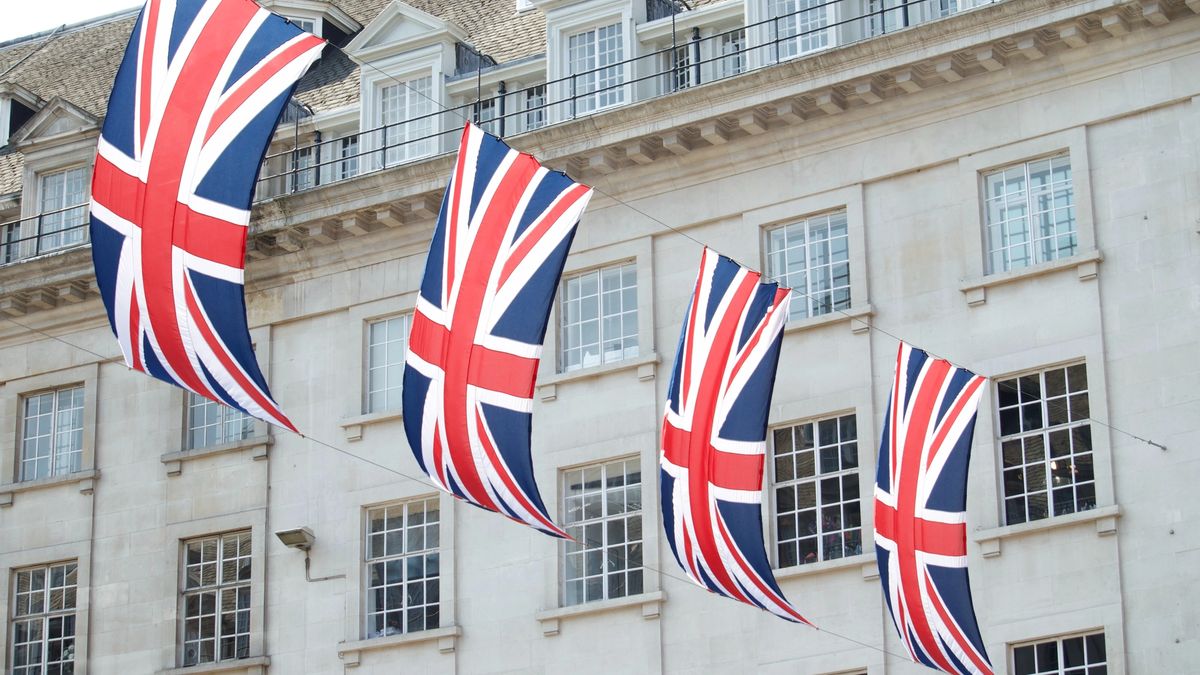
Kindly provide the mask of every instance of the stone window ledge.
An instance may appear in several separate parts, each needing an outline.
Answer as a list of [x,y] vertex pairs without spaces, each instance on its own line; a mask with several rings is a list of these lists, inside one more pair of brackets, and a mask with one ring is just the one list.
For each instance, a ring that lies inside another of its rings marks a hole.
[[855,334],[861,334],[869,332],[871,325],[871,317],[876,313],[870,304],[843,310],[835,311],[822,315],[791,321],[785,324],[784,333],[789,334],[813,330],[834,324],[849,323],[851,332]]
[[461,628],[456,625],[399,635],[379,637],[356,641],[339,643],[337,652],[345,667],[356,667],[360,665],[362,652],[392,649],[436,641],[439,652],[444,654],[455,652],[458,637],[462,634]]
[[342,419],[338,425],[342,427],[346,441],[358,441],[362,439],[365,427],[373,425],[402,420],[402,412],[398,410],[388,410],[384,411],[374,412]]
[[269,447],[274,441],[268,436],[264,435],[249,438],[229,443],[176,452],[161,454],[160,461],[165,465],[168,477],[181,475],[184,463],[193,460],[240,452],[248,451],[252,460],[261,461],[268,458]]
[[535,614],[545,637],[555,636],[560,633],[562,620],[581,616],[592,615],[631,607],[640,606],[642,618],[648,620],[660,618],[661,606],[666,601],[666,595],[661,590],[615,599],[590,602],[543,611]]
[[46,489],[51,489],[61,486],[77,484],[80,494],[91,495],[94,489],[95,481],[101,473],[97,470],[85,470],[64,475],[9,484],[0,485],[0,507],[7,507],[12,506],[15,494]]
[[998,557],[1001,553],[1001,544],[1004,539],[1014,538],[1043,533],[1052,530],[1093,522],[1098,536],[1110,536],[1117,532],[1117,521],[1121,514],[1119,506],[1111,505],[1065,515],[1051,517],[1035,521],[1013,525],[975,531],[971,537],[981,546],[983,558]]
[[241,659],[237,659],[208,664],[160,670],[156,675],[206,675],[212,673],[240,673],[244,675],[264,675],[270,665],[270,657],[260,656]]
[[614,373],[636,369],[638,381],[649,381],[655,378],[657,366],[660,362],[660,357],[655,351],[645,355],[630,359],[552,375],[539,378],[536,389],[538,398],[545,402],[554,401],[557,397],[557,389],[558,385],[597,378]]
[[1066,258],[1006,272],[998,273],[975,279],[968,280],[961,283],[959,289],[964,295],[969,306],[977,306],[986,303],[987,288],[1018,282],[1030,278],[1051,274],[1063,270],[1075,268],[1080,282],[1094,279],[1098,274],[1098,264],[1104,260],[1101,251],[1092,249]]
[[774,569],[775,578],[779,581],[840,571],[857,567],[861,570],[864,580],[871,580],[878,576],[875,553],[871,551],[842,558],[807,564]]

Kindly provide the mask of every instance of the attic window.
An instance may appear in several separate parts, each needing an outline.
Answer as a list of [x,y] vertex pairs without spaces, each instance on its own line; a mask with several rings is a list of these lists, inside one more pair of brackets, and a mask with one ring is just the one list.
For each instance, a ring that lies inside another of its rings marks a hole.
[[318,21],[311,18],[295,17],[284,17],[300,29],[318,36],[320,36],[318,29]]

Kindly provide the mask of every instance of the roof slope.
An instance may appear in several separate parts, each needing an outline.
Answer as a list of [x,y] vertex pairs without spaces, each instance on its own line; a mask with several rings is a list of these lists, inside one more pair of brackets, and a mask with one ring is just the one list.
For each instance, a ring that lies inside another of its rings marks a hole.
[[[99,117],[104,114],[111,85],[136,19],[136,9],[61,29],[57,32],[39,34],[0,45],[0,82],[14,82],[46,100],[59,96]],[[501,63],[545,51],[545,19],[539,11],[516,13],[513,0],[409,0],[411,6],[459,25],[467,34],[472,46]],[[359,97],[358,68],[346,55],[330,48],[322,59],[299,83],[296,97],[314,110],[332,109],[356,103]],[[364,26],[374,19],[391,0],[335,0],[335,4]]]

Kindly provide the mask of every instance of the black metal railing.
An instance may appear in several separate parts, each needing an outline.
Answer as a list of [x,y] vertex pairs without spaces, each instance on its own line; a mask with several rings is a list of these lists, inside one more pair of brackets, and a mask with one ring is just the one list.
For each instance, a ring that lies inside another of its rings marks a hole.
[[89,204],[82,204],[40,214],[11,222],[0,224],[0,266],[48,253],[81,246],[89,241],[88,222]]
[[[506,90],[502,81],[494,93],[477,90],[475,101],[444,108],[430,99],[418,99],[420,111],[407,119],[361,131],[349,137],[320,140],[266,156],[254,198],[260,201],[454,151],[463,124],[469,119],[502,138],[602,112],[634,102],[643,101],[829,49],[852,44],[960,12],[963,0],[829,0],[821,2],[800,0],[800,10],[704,37],[698,28],[688,28],[689,35],[675,36],[667,47],[518,90]],[[663,17],[671,16],[673,0],[648,0]],[[971,8],[1002,0],[965,0]]]

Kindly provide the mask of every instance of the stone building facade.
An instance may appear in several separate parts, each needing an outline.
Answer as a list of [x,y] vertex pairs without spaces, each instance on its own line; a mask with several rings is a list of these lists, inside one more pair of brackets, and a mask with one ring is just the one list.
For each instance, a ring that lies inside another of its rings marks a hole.
[[[521,0],[497,3],[361,0],[277,0],[263,3],[337,44],[301,83],[264,164],[250,234],[246,280],[252,340],[274,394],[309,440],[244,418],[125,368],[94,285],[85,224],[89,168],[109,85],[134,19],[128,12],[0,45],[0,449],[0,654],[16,673],[701,673],[916,673],[887,618],[871,541],[873,465],[899,336],[991,378],[981,405],[969,475],[968,548],[977,615],[997,673],[1196,673],[1200,622],[1200,463],[1193,451],[1200,440],[1200,4],[1192,0],[833,1],[729,0],[674,5],[656,0]],[[463,118],[470,118],[598,190],[577,234],[550,322],[534,403],[536,476],[552,514],[584,543],[568,546],[434,492],[421,476],[402,435],[397,376],[426,250]],[[788,624],[682,582],[659,526],[656,451],[669,368],[700,255],[698,240],[799,290],[784,339],[773,403],[763,514],[770,557],[784,591],[823,632]]]

